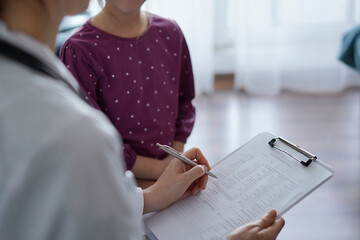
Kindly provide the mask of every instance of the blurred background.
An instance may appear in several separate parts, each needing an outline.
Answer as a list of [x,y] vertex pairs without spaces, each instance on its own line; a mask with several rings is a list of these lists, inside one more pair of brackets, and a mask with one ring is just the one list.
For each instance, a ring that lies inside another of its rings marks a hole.
[[210,92],[214,90],[214,79],[217,74],[229,74],[234,76],[234,88],[239,89],[245,89],[247,93],[262,94],[277,94],[284,89],[302,92],[332,92],[341,90],[353,84],[358,86],[360,81],[354,81],[342,67],[337,60],[340,49],[343,34],[359,23],[360,17],[360,1],[354,0],[222,0],[194,0],[173,1],[157,0],[148,2],[148,10],[177,20],[182,28],[189,43],[193,60],[198,92]]
[[[360,41],[358,37],[360,30],[360,0],[184,0],[180,1],[168,0],[148,0],[144,6],[145,10],[176,20],[182,29],[188,43],[193,63],[197,95],[194,101],[197,111],[197,119],[192,133],[186,144],[186,149],[195,146],[200,147],[212,166],[259,133],[265,131],[284,137],[317,155],[319,159],[332,166],[336,172],[333,178],[284,215],[287,224],[277,239],[298,240],[302,239],[353,240],[360,240],[360,73]],[[87,19],[100,10],[96,0],[92,0],[88,11],[80,15],[66,18],[60,28],[58,38],[58,46]]]
[[[278,94],[284,90],[308,93],[324,93],[340,91],[351,86],[360,86],[360,77],[337,60],[342,46],[343,34],[358,26],[360,19],[360,0],[218,0],[184,0],[180,1],[162,0],[149,0],[144,4],[143,9],[177,21],[184,33],[189,46],[193,63],[197,93],[212,93],[215,89],[217,80],[225,79],[231,82],[233,89],[244,90],[250,94],[273,95]],[[58,46],[74,29],[100,10],[97,0],[91,0],[88,11],[80,16],[66,18],[60,30]]]

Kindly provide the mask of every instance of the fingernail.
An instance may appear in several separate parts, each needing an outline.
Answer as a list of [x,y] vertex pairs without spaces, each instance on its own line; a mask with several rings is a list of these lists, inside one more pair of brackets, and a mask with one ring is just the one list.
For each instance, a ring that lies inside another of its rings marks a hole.
[[204,165],[202,165],[204,172],[205,174],[208,170],[207,167]]
[[269,216],[273,218],[274,217],[276,217],[276,211],[275,210],[271,210],[266,214]]

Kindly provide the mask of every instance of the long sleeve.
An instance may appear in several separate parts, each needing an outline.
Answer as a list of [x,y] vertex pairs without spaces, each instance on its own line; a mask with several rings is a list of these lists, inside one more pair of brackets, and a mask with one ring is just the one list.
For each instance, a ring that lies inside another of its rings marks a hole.
[[62,60],[75,77],[91,102],[107,116],[121,135],[124,143],[123,153],[127,164],[127,169],[131,169],[135,162],[137,155],[146,156],[152,158],[163,159],[167,155],[154,145],[158,142],[170,145],[175,141],[186,142],[193,128],[195,117],[195,109],[192,103],[195,95],[193,75],[189,51],[181,30],[177,24],[173,21],[152,15],[152,23],[147,32],[138,39],[122,39],[101,31],[93,26],[88,22],[81,27],[72,37],[67,40],[62,48],[60,56]]
[[[106,112],[106,109],[102,109],[99,102],[98,94],[102,92],[102,89],[98,87],[100,78],[106,78],[105,75],[101,75],[99,69],[103,68],[95,63],[97,62],[89,60],[91,56],[85,52],[85,50],[78,48],[72,44],[68,40],[62,48],[60,54],[60,58],[78,82],[80,86],[84,91],[86,95],[86,100],[90,102],[93,107],[103,112]],[[123,149],[123,153],[125,158],[126,166],[128,170],[132,169],[136,159],[137,155],[136,153],[129,144],[124,144]],[[96,68],[98,71],[94,71]]]
[[[2,105],[0,119],[0,239],[49,240],[65,239],[70,240],[85,239],[89,240],[102,239],[112,240],[119,239],[141,239],[141,217],[143,210],[143,196],[141,190],[134,187],[134,179],[124,172],[120,136],[105,116],[87,105],[72,91],[64,84],[15,62],[0,57],[0,71],[3,75],[0,94]],[[76,81],[48,48],[30,37],[11,32],[0,22],[0,37],[5,37],[39,58],[71,83]]]
[[133,150],[130,144],[125,144],[124,142],[123,151],[124,155],[127,169],[130,170],[131,170],[135,163],[137,156],[136,152]]
[[184,37],[182,44],[182,56],[180,78],[179,100],[178,117],[176,123],[176,129],[175,140],[185,142],[191,133],[195,122],[195,108],[192,102],[195,96],[194,80],[192,66],[190,55],[187,44]]
[[47,140],[47,144],[34,156],[34,161],[30,161],[17,169],[16,178],[9,178],[0,206],[0,239],[7,239],[41,240],[50,239],[70,239],[105,239],[109,240],[120,239],[141,239],[141,218],[143,206],[142,190],[136,189],[131,175],[125,174],[118,158],[120,151],[120,143],[112,127],[99,119],[84,118],[65,123],[66,127],[59,127],[53,135]]
[[86,56],[86,53],[68,42],[66,42],[61,49],[60,54],[60,58],[68,69],[72,74],[78,82],[80,86],[86,94],[86,100],[90,102],[93,107],[101,111],[102,110],[98,103],[97,92],[97,82],[99,77],[97,72],[93,70],[99,68],[99,66],[95,66],[88,60],[88,56]]

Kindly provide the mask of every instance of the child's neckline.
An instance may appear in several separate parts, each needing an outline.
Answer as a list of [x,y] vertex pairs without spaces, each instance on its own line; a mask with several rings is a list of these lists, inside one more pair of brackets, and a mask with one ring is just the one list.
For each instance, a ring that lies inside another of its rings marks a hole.
[[151,13],[147,12],[145,12],[148,20],[148,24],[146,29],[144,32],[137,36],[133,37],[127,37],[118,35],[104,30],[92,24],[91,21],[92,18],[91,18],[85,23],[90,27],[96,29],[96,30],[112,37],[118,38],[124,40],[131,41],[138,40],[142,37],[146,35],[149,31],[152,25],[152,20],[153,16]]

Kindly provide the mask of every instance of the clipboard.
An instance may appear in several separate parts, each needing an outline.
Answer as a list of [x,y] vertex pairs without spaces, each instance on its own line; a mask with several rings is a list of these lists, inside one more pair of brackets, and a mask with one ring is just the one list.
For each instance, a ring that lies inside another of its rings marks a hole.
[[258,219],[271,209],[276,209],[280,216],[285,213],[327,181],[334,175],[333,169],[321,161],[313,154],[282,137],[278,137],[268,132],[264,132],[258,135],[231,153],[213,167],[211,171],[218,176],[218,179],[209,179],[207,188],[195,196],[179,200],[167,209],[147,215],[143,218],[145,231],[149,239],[156,239],[160,240],[171,239],[177,240],[184,239],[194,240],[209,239],[224,239],[233,229]]

